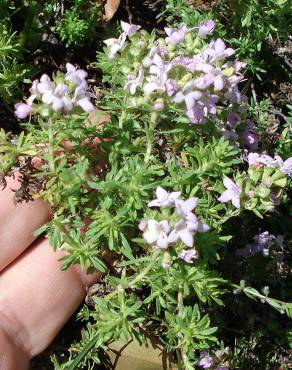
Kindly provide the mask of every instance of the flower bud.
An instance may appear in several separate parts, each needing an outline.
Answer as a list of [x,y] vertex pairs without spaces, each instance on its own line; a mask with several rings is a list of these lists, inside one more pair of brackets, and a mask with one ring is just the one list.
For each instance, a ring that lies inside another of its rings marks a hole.
[[27,104],[23,103],[17,103],[15,106],[15,116],[19,119],[23,119],[27,117],[32,111],[32,107]]

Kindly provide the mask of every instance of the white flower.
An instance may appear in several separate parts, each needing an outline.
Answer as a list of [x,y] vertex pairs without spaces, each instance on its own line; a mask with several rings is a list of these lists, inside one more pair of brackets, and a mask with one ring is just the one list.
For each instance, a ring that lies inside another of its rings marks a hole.
[[121,21],[121,25],[122,29],[126,35],[130,37],[138,31],[141,27],[142,26],[126,23],[128,22]]
[[177,213],[182,217],[186,217],[191,211],[197,207],[198,202],[198,198],[194,197],[192,197],[184,201],[178,198],[175,202],[175,205]]
[[179,222],[174,225],[174,228],[170,233],[168,237],[168,242],[171,243],[178,241],[180,239],[186,246],[191,247],[193,246],[194,242],[194,234],[195,232],[188,227],[188,223],[184,220],[180,220]]
[[124,89],[127,90],[133,95],[135,94],[138,88],[138,87],[142,86],[142,85],[144,78],[144,71],[142,65],[139,69],[137,77],[133,79],[129,79],[127,83],[125,84]]
[[232,204],[237,208],[240,208],[240,196],[242,191],[240,186],[227,177],[225,177],[223,181],[224,185],[226,189],[218,199],[220,202],[225,203],[231,200]]
[[168,240],[168,234],[170,230],[167,219],[159,222],[155,220],[148,220],[147,223],[147,228],[143,235],[144,238],[148,244],[156,246],[158,248],[166,249],[167,248],[169,243]]
[[174,205],[176,200],[180,197],[181,193],[182,192],[173,192],[169,193],[164,189],[162,187],[158,186],[156,190],[156,195],[157,199],[155,199],[148,203],[148,206],[151,207],[162,207],[160,208],[170,207]]
[[118,39],[112,38],[103,41],[109,48],[109,53],[108,55],[109,59],[113,59],[118,52],[124,48],[127,36],[128,35],[124,32],[123,32]]

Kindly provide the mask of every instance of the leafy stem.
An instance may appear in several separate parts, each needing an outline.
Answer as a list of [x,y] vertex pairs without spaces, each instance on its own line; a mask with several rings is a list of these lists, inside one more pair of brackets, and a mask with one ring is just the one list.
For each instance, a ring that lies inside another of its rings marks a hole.
[[145,121],[145,130],[147,142],[146,152],[144,160],[145,163],[148,163],[151,157],[151,155],[153,144],[153,137],[154,131],[158,123],[158,116],[159,118],[157,111],[153,111],[155,112],[152,112],[150,117],[150,121],[149,126]]

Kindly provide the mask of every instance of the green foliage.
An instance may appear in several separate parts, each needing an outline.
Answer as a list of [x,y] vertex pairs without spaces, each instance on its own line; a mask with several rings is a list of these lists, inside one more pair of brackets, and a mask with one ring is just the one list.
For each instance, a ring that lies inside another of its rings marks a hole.
[[[54,111],[41,102],[37,113],[47,113],[24,125],[24,131],[16,138],[0,130],[0,168],[1,180],[15,168],[26,174],[17,201],[40,197],[50,204],[53,211],[52,220],[38,230],[36,235],[45,234],[54,249],[60,248],[67,252],[61,261],[62,271],[78,263],[84,271],[98,270],[104,274],[100,283],[106,289],[92,297],[94,308],[84,307],[79,314],[86,327],[79,342],[73,344],[66,364],[61,364],[57,357],[52,358],[55,368],[71,370],[82,367],[91,369],[102,362],[101,355],[116,340],[137,340],[141,345],[147,335],[152,334],[164,345],[168,353],[175,354],[180,368],[190,370],[196,368],[200,350],[209,349],[213,353],[221,346],[218,339],[226,339],[222,329],[244,315],[238,302],[266,303],[265,309],[274,308],[274,322],[283,314],[291,318],[292,314],[291,303],[284,302],[281,290],[273,293],[282,300],[270,297],[266,288],[261,294],[261,280],[257,281],[251,273],[247,275],[250,286],[233,284],[243,278],[242,259],[234,256],[234,250],[251,242],[254,230],[276,220],[277,213],[267,213],[272,204],[271,193],[284,198],[290,181],[280,169],[260,165],[248,167],[242,159],[243,149],[240,140],[236,145],[221,136],[220,125],[230,111],[226,103],[219,107],[217,115],[204,124],[190,125],[180,108],[171,103],[163,111],[153,110],[153,101],[141,96],[133,103],[133,98],[123,87],[128,73],[135,70],[153,47],[156,35],[142,32],[132,37],[133,43],[124,45],[119,59],[110,59],[103,53],[99,53],[97,67],[104,72],[98,105],[103,111],[84,114],[76,109],[70,112]],[[179,218],[179,207],[171,215],[169,207],[148,207],[158,186],[162,186],[169,192],[180,192],[183,201],[191,197],[199,198],[194,217],[197,224],[206,226],[205,231],[193,233],[193,248],[197,254],[190,263],[177,254],[186,248],[183,239],[177,239],[173,248],[163,248],[147,242],[142,222],[168,219],[170,226],[176,225]],[[76,46],[85,41],[92,26],[80,13],[86,4],[83,0],[74,2],[71,8],[66,10],[57,30],[67,45]],[[251,114],[258,122],[258,133],[265,148],[265,121],[269,112],[269,101],[257,104],[253,102],[241,117],[243,125]],[[239,206],[217,200],[226,188],[226,176],[240,192]],[[291,155],[290,121],[287,117],[287,123],[278,142],[278,150],[285,159]],[[192,14],[180,0],[177,8],[189,25],[194,25],[201,19],[198,13]],[[18,44],[13,45],[15,35],[11,34],[7,39],[7,60],[17,53]],[[263,256],[259,256],[258,269],[267,270],[264,281],[275,276],[266,266]],[[46,6],[48,17],[54,17],[58,4],[52,2]],[[168,0],[167,12],[174,12],[176,2]],[[231,304],[232,318],[223,316]],[[286,284],[286,279],[279,277],[279,287]],[[245,235],[240,239],[237,234],[245,227]],[[251,23],[244,21],[241,26],[251,27]],[[284,229],[284,241],[290,232]],[[40,162],[38,166],[33,165],[34,159]],[[235,356],[242,352],[242,344]],[[276,257],[284,251],[275,251]],[[105,111],[110,116],[103,119]]]
[[60,37],[63,42],[65,42],[66,46],[78,46],[82,45],[86,42],[92,42],[96,36],[96,32],[95,28],[98,21],[98,17],[100,16],[100,12],[101,4],[100,6],[95,2],[90,2],[83,0],[75,0],[72,5],[67,9],[65,11],[60,21],[56,26],[55,30]]
[[19,91],[19,85],[23,80],[27,73],[29,69],[24,65],[20,63],[22,47],[19,39],[16,33],[9,30],[9,26],[5,26],[3,23],[0,27],[0,96],[4,101],[8,102],[12,100],[13,96]]

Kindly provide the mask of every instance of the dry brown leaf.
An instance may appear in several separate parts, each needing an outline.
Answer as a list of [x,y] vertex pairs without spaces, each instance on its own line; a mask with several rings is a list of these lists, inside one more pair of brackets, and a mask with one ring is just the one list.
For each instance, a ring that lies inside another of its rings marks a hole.
[[122,0],[107,0],[105,5],[104,8],[105,11],[104,18],[105,21],[110,21],[116,12],[120,4],[120,1]]

